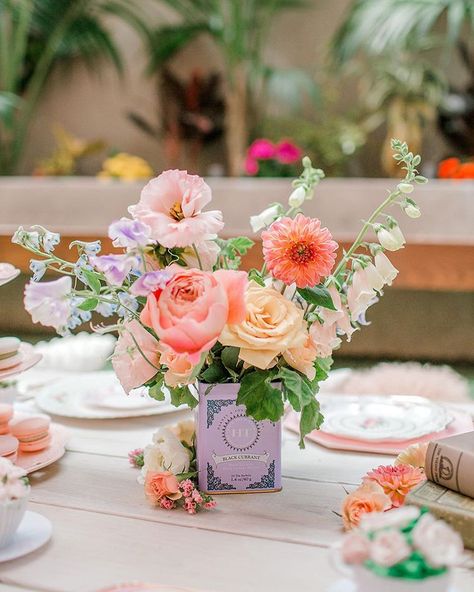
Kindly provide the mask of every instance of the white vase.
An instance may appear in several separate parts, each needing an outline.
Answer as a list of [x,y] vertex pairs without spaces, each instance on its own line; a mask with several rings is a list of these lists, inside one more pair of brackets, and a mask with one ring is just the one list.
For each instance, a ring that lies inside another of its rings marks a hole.
[[25,513],[28,501],[28,494],[21,498],[2,502],[0,502],[0,549],[9,543],[19,526]]

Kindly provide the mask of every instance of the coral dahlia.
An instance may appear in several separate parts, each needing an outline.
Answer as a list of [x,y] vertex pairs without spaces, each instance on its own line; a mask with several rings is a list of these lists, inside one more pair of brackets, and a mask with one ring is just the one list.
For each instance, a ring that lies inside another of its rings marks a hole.
[[303,288],[316,285],[331,272],[335,261],[338,246],[327,228],[322,228],[319,220],[306,217],[302,214],[298,214],[294,219],[286,217],[274,222],[267,231],[262,232],[263,252],[266,265],[273,276],[287,284],[295,283],[299,288]]
[[364,477],[363,482],[366,483],[371,481],[375,482],[382,487],[386,495],[390,497],[393,507],[398,507],[403,505],[406,495],[419,483],[426,478],[422,470],[407,464],[400,464],[396,466],[381,466],[371,471]]

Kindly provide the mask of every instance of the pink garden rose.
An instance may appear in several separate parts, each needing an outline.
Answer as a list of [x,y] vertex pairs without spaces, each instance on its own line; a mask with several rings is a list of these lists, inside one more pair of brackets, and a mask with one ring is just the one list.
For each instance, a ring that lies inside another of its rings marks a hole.
[[145,306],[141,314],[141,321],[147,326],[152,327],[160,339],[161,343],[175,352],[189,355],[189,361],[193,364],[197,364],[201,353],[209,350],[216,343],[226,323],[240,323],[245,317],[244,293],[248,282],[246,272],[220,270],[214,273],[191,269],[177,268],[175,274],[163,290],[149,295]]
[[[128,393],[134,388],[140,387],[157,373],[160,363],[160,353],[158,349],[159,342],[135,319],[124,324],[113,354],[112,363],[115,372],[124,390]],[[142,350],[146,357],[144,358],[138,347]]]
[[148,471],[145,478],[145,491],[146,495],[153,504],[158,504],[165,497],[171,500],[176,500],[182,498],[182,493],[180,492],[178,479],[176,477],[171,471],[158,472]]
[[202,212],[203,207],[209,203],[212,197],[210,188],[200,176],[190,175],[185,171],[175,170],[168,170],[150,181],[143,189],[138,204],[129,207],[129,211],[135,219],[151,228],[151,238],[167,248],[180,247],[186,247],[204,240],[210,235],[218,233],[223,227],[222,213],[218,210]]

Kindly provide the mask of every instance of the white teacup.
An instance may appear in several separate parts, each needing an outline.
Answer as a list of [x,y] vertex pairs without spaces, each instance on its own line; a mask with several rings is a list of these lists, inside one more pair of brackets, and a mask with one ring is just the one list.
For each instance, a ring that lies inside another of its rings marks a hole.
[[22,496],[22,498],[0,502],[0,548],[8,545],[19,526],[24,516],[28,501],[28,495]]
[[349,565],[342,560],[339,547],[336,546],[331,549],[331,556],[332,564],[338,572],[355,583],[357,592],[448,592],[451,581],[451,570],[439,575],[429,577],[423,580],[419,580],[388,577],[383,577],[378,575],[361,565]]

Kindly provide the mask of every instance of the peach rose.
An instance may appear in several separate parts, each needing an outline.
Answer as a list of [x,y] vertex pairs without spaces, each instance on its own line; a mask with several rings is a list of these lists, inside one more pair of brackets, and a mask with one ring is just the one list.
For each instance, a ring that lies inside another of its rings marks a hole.
[[266,369],[270,367],[277,356],[291,349],[302,347],[307,337],[303,316],[303,310],[296,307],[294,303],[288,300],[276,290],[270,287],[262,287],[254,282],[250,282],[245,294],[246,310],[246,318],[239,324],[227,324],[218,340],[225,346],[234,346],[240,348],[239,356],[244,362],[261,369]]
[[373,482],[367,482],[346,497],[343,503],[342,510],[342,516],[345,529],[349,530],[358,525],[363,515],[367,513],[376,512],[382,512],[391,508],[391,500],[384,492],[381,486]]
[[[120,335],[116,344],[112,360],[112,365],[117,376],[124,390],[128,393],[133,389],[141,386],[156,374],[160,365],[160,360],[159,343],[136,319],[125,323],[122,327]],[[147,357],[145,358],[141,352]]]
[[214,273],[191,269],[175,268],[175,274],[162,291],[158,291],[149,295],[140,318],[145,325],[153,328],[163,345],[177,353],[188,354],[190,363],[195,364],[199,361],[201,353],[210,350],[219,337],[227,322],[237,323],[243,320],[245,312],[244,301],[244,293],[247,283],[247,276],[245,272],[221,270]]
[[162,352],[161,363],[168,368],[164,375],[164,380],[166,385],[172,387],[189,384],[191,380],[192,374],[194,367],[186,353],[179,354],[170,349],[166,349]]
[[159,472],[148,471],[145,480],[145,493],[152,503],[157,504],[162,498],[166,497],[172,500],[176,500],[182,497],[182,494],[179,490],[179,483],[177,478],[171,471]]
[[306,375],[309,380],[313,380],[315,378],[316,370],[314,366],[314,362],[317,356],[317,349],[309,334],[307,334],[306,341],[302,346],[290,349],[283,352],[283,356],[288,365]]

